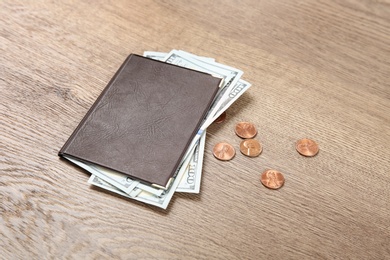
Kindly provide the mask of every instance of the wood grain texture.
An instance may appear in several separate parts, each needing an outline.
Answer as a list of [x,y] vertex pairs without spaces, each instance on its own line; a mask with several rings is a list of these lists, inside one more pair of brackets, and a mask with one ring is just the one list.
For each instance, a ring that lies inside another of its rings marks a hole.
[[[2,0],[0,4],[0,87],[1,91],[0,114],[0,259],[348,259],[390,259],[390,5],[390,1],[308,1],[203,1],[123,1],[46,1],[40,0],[18,1]],[[197,195],[177,193],[166,211],[120,197],[88,186],[88,173],[58,158],[57,153],[106,84],[129,53],[142,54],[144,50],[168,51],[174,48],[216,58],[220,62],[244,70],[244,79],[252,83],[252,87],[227,111],[227,120],[221,124],[211,125],[208,130],[201,193]],[[239,153],[240,138],[234,134],[234,125],[241,121],[251,121],[259,128],[257,139],[264,145],[260,157],[248,158]],[[277,191],[265,189],[259,181],[261,172],[270,167],[282,171],[286,179],[284,187]],[[320,146],[320,153],[312,158],[303,157],[295,151],[295,141],[305,137],[314,139]],[[222,141],[230,142],[238,152],[233,160],[226,162],[216,160],[212,154],[213,145]]]

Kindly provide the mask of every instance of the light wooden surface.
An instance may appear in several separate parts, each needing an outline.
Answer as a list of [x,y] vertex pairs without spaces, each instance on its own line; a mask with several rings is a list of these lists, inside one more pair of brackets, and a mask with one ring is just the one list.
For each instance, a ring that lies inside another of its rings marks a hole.
[[[121,1],[25,1],[3,0],[0,4],[0,86],[1,90],[0,159],[0,259],[390,259],[390,1],[254,1],[153,1],[149,0]],[[176,193],[166,211],[88,187],[88,173],[59,159],[57,153],[116,70],[130,52],[140,54],[147,50],[166,52],[174,48],[213,58],[220,62],[244,70],[243,78],[254,85],[228,111],[227,121],[208,128],[201,193],[197,195]],[[234,125],[241,121],[251,121],[259,128],[257,138],[263,145],[263,153],[257,158],[244,157],[238,150],[240,140],[234,133]],[[266,189],[259,181],[260,173],[270,167],[283,172],[286,179],[285,187],[276,191]],[[295,142],[304,136],[318,141],[321,151],[315,158],[299,156],[294,147]],[[217,161],[212,154],[212,146],[222,140],[236,146],[237,156],[230,162]]]

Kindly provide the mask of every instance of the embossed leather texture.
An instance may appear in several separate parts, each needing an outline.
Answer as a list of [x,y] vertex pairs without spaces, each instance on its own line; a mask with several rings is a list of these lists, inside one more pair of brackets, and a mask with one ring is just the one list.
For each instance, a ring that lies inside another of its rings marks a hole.
[[60,156],[67,155],[82,161],[95,164],[123,173],[147,183],[165,186],[174,173],[191,141],[195,135],[217,92],[221,79],[199,72],[136,55],[132,53],[124,62],[59,152]]

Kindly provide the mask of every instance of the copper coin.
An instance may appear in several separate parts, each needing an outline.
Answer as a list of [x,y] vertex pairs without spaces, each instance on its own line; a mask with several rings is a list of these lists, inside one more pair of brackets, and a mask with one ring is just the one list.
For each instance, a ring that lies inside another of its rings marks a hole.
[[252,138],[257,135],[257,130],[254,124],[247,122],[241,122],[237,124],[235,128],[235,133],[240,137],[246,139]]
[[252,139],[246,139],[240,142],[240,149],[241,153],[247,156],[251,157],[255,157],[260,155],[262,151],[262,147],[258,140]]
[[223,112],[214,122],[218,124],[219,124],[225,121],[226,117],[226,112]]
[[270,189],[278,189],[282,187],[285,181],[283,174],[278,171],[274,170],[267,170],[261,174],[261,183],[266,187]]
[[319,148],[317,143],[314,141],[310,139],[305,139],[307,138],[299,140],[296,144],[296,150],[302,155],[309,157],[314,156],[319,152]]
[[216,144],[213,149],[213,154],[217,159],[225,161],[230,160],[235,156],[235,150],[233,146],[227,143],[222,142]]

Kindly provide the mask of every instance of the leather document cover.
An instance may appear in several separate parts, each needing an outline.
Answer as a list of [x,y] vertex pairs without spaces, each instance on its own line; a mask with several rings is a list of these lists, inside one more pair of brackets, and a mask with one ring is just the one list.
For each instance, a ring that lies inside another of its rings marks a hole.
[[124,174],[147,183],[166,187],[179,165],[189,145],[196,134],[217,92],[222,79],[200,72],[132,54],[127,58],[87,113],[59,152],[60,156],[68,157],[84,162],[101,166]]

